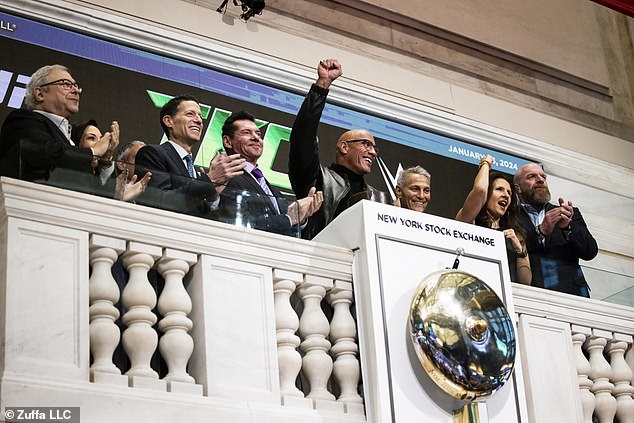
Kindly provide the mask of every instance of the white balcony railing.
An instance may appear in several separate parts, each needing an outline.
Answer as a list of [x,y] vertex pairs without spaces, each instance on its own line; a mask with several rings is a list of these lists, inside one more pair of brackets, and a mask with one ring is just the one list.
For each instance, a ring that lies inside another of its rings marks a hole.
[[[60,189],[3,178],[1,215],[2,263],[2,369],[1,406],[80,406],[83,422],[135,421],[304,421],[365,422],[362,398],[357,393],[359,369],[356,329],[350,310],[353,297],[351,279],[352,252],[339,248],[232,226]],[[322,301],[334,311],[329,318],[322,312]],[[110,268],[116,263],[122,276],[114,279]],[[304,392],[295,387],[298,374]],[[121,343],[124,354],[113,353]]]
[[[599,423],[614,422],[634,422],[634,375],[634,350],[633,346],[634,324],[634,309],[591,299],[581,298],[520,285],[514,285],[513,294],[518,321],[519,344],[522,354],[529,415],[533,422],[562,421],[569,422],[593,422],[593,414]],[[562,403],[577,403],[576,415],[570,415],[570,410],[562,410]]]
[[[352,274],[353,251],[341,248],[232,226],[46,186],[3,178],[0,182],[0,297],[1,363],[0,406],[7,407],[79,406],[83,422],[183,421],[258,422],[366,422],[361,385],[373,381],[361,380],[355,315]],[[535,422],[592,421],[593,412],[600,422],[630,422],[634,420],[632,389],[634,309],[521,286],[513,286],[529,418]],[[575,404],[574,413],[558,414],[557,405],[566,402]]]

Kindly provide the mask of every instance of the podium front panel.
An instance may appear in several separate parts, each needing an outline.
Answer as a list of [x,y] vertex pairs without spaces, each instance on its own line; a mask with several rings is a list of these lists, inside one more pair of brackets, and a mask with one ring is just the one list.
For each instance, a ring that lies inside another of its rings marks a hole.
[[[444,423],[451,420],[452,411],[461,408],[464,403],[443,392],[425,372],[420,364],[410,340],[408,321],[410,303],[419,284],[429,274],[452,267],[459,248],[465,252],[459,257],[459,269],[475,276],[489,285],[506,305],[509,315],[514,316],[505,241],[502,232],[382,204],[363,201],[345,211],[318,235],[314,240],[353,249],[355,253],[353,276],[366,413],[370,422],[384,422],[403,423],[419,421]],[[524,400],[519,349],[516,353],[514,373],[507,383],[486,402],[485,414],[490,422],[505,423],[528,421]]]

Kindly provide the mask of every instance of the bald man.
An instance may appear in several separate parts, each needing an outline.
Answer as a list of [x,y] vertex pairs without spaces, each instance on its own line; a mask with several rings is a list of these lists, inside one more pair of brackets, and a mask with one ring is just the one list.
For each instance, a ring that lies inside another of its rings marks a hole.
[[342,134],[337,142],[335,162],[328,167],[320,166],[317,136],[317,130],[325,104],[330,85],[342,74],[342,67],[335,59],[327,59],[320,62],[317,68],[318,79],[311,87],[296,117],[290,137],[289,176],[294,191],[298,199],[306,197],[312,186],[323,193],[323,203],[319,211],[309,218],[308,223],[303,232],[303,238],[311,239],[338,215],[350,205],[349,200],[353,195],[366,191],[379,192],[365,183],[364,176],[370,173],[377,154],[376,140],[367,130],[359,129],[350,130]]
[[589,231],[579,209],[573,206],[571,201],[559,198],[556,204],[550,203],[551,195],[546,174],[539,164],[529,163],[520,167],[514,176],[514,182],[522,204],[518,219],[526,232],[526,245],[530,260],[532,275],[532,285],[552,290],[589,298],[589,288],[578,260],[592,260],[598,253],[597,243]]

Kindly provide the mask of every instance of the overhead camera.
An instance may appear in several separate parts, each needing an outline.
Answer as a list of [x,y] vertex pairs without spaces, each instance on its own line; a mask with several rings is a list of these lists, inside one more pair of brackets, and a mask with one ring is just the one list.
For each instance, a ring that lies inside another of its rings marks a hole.
[[[240,18],[246,22],[252,17],[256,15],[260,15],[265,7],[265,0],[233,0],[233,4],[236,6],[241,6],[242,12]],[[227,8],[228,0],[223,0],[222,4],[218,8],[216,11],[220,13],[225,13]]]

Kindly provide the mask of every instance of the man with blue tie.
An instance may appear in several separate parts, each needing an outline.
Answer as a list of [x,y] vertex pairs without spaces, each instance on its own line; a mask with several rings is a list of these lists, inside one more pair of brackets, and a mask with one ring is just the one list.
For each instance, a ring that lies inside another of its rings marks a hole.
[[245,160],[240,158],[237,154],[226,156],[217,155],[211,162],[209,171],[196,172],[193,165],[192,148],[201,138],[203,123],[199,102],[194,96],[181,95],[171,99],[161,108],[160,119],[162,127],[167,137],[167,142],[159,145],[146,145],[138,151],[135,163],[135,171],[140,178],[146,171],[151,171],[153,176],[145,193],[137,201],[141,203],[164,209],[202,217],[209,217],[212,206],[230,178],[242,174]]
[[245,160],[243,174],[233,177],[228,181],[226,189],[221,193],[219,212],[220,219],[229,223],[241,224],[253,228],[286,235],[299,234],[299,224],[303,223],[306,219],[319,209],[323,200],[323,194],[312,188],[307,197],[289,204],[278,189],[268,183],[257,163],[258,159],[262,156],[264,144],[260,130],[256,124],[254,116],[244,111],[234,113],[228,117],[223,126],[222,133],[223,144],[228,154],[237,155]]

